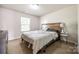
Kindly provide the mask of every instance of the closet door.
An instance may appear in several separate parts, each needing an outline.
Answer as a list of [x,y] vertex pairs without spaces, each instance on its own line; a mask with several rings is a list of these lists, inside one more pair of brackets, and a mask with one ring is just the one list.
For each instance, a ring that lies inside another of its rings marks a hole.
[[2,31],[1,29],[0,34],[0,54],[5,54],[7,50],[7,46],[8,36],[8,32],[6,31]]

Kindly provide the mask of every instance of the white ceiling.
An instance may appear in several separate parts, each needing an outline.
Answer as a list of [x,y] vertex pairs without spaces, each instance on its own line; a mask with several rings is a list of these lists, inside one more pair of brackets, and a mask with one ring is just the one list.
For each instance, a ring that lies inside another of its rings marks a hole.
[[52,12],[59,10],[66,7],[73,6],[73,4],[39,4],[39,9],[35,10],[31,8],[30,9],[30,4],[4,4],[0,6],[4,7],[18,11],[29,14],[37,16],[41,16],[46,14]]

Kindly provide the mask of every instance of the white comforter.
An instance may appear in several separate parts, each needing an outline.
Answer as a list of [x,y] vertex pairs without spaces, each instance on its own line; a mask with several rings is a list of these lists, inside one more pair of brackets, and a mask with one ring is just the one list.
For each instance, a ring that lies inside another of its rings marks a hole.
[[58,36],[56,32],[44,31],[32,31],[28,32],[23,32],[22,34],[22,38],[32,44],[33,44],[33,47],[32,47],[34,55],[36,53],[44,46],[49,42],[54,39],[55,40]]

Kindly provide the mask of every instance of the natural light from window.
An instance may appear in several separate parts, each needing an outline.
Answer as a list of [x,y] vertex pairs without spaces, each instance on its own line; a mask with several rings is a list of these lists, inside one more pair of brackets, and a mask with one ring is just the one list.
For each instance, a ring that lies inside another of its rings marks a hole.
[[25,17],[21,17],[21,30],[22,32],[26,31],[30,31],[30,18]]

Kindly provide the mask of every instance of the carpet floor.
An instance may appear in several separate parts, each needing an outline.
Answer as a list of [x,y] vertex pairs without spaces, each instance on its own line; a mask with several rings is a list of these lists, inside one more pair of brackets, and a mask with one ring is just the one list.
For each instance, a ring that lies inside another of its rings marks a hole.
[[[57,41],[49,46],[49,47],[46,48],[46,52],[41,52],[41,51],[37,54],[76,54],[77,53],[77,49],[73,48],[75,47],[75,45],[69,44],[60,40],[58,41]],[[22,43],[21,40],[22,39],[14,39],[16,40],[8,41],[8,46],[7,53],[10,54],[32,54],[32,49],[31,48],[27,48],[26,44]]]

